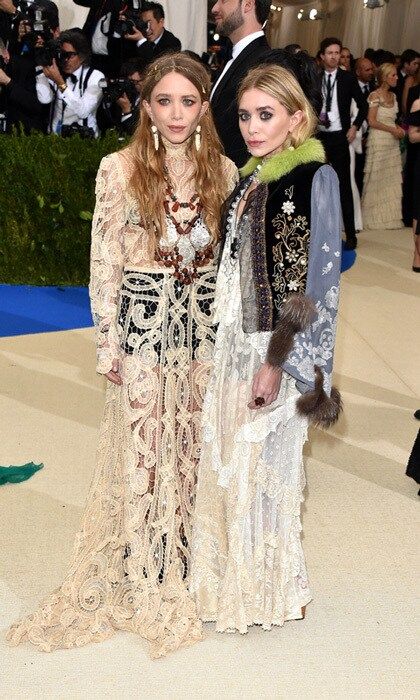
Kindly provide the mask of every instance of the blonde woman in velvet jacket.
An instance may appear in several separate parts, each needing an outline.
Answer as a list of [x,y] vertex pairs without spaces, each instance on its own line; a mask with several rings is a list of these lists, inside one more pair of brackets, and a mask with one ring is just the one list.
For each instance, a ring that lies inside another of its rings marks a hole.
[[293,74],[277,66],[265,66],[251,70],[239,89],[239,117],[242,134],[252,157],[240,172],[243,178],[229,200],[224,225],[225,242],[216,286],[216,317],[219,322],[215,345],[214,362],[203,410],[203,443],[201,451],[193,532],[191,588],[202,620],[216,622],[217,631],[245,631],[255,623],[266,629],[303,616],[311,597],[301,541],[300,509],[305,483],[302,454],[309,421],[324,428],[336,422],[340,409],[340,395],[331,383],[340,269],[341,241],[340,201],[337,175],[326,162],[322,144],[312,137],[317,119]]

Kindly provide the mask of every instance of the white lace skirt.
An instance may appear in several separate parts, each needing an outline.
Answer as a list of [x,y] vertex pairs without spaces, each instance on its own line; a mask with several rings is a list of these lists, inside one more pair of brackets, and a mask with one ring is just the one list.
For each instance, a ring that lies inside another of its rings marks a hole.
[[249,625],[259,624],[268,629],[285,621],[302,617],[301,608],[311,600],[300,536],[301,531],[300,510],[305,480],[301,454],[307,434],[307,420],[296,413],[296,400],[299,395],[292,377],[284,374],[278,399],[269,407],[253,411],[247,407],[251,394],[252,380],[264,357],[269,334],[245,334],[242,329],[242,317],[238,268],[230,278],[225,277],[226,260],[218,277],[218,305],[220,320],[215,346],[214,365],[203,409],[203,442],[199,466],[196,507],[194,518],[190,590],[194,595],[201,620],[215,621],[217,631],[238,631],[245,634]]

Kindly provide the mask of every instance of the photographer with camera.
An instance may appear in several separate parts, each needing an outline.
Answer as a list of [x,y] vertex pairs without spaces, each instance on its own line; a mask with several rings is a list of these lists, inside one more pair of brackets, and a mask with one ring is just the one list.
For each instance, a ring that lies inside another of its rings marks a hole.
[[57,5],[49,0],[38,0],[33,3],[22,2],[17,4],[13,22],[15,33],[14,51],[6,62],[4,56],[0,58],[0,88],[2,96],[2,111],[6,116],[6,131],[9,132],[20,124],[23,126],[25,133],[35,130],[46,132],[48,123],[48,110],[38,99],[36,87],[36,64],[48,62],[55,39],[59,34],[59,21]]
[[136,55],[148,64],[164,53],[181,51],[181,42],[169,31],[165,29],[165,15],[164,10],[161,4],[156,2],[143,2],[141,9],[141,20],[148,27],[142,31],[136,27],[132,28],[129,33],[124,34],[124,38],[128,41],[135,41],[137,48]]
[[88,138],[98,137],[99,133],[96,116],[97,110],[102,98],[102,91],[100,83],[104,80],[104,74],[88,65],[91,53],[89,44],[84,34],[78,30],[69,30],[61,33],[58,42],[59,47],[57,58],[53,58],[51,65],[42,67],[37,73],[37,90],[38,98],[42,104],[50,104],[49,132],[65,136],[69,136],[77,133],[83,137]]
[[122,0],[72,0],[75,4],[89,9],[85,23],[82,29],[83,32],[91,44],[92,49],[91,66],[103,72],[107,78],[118,76],[123,58],[122,53],[122,43],[121,38],[117,39],[114,36],[114,28],[119,19],[121,11],[127,3]]
[[98,116],[100,120],[101,129],[112,127],[117,129],[121,136],[131,136],[134,132],[138,121],[141,96],[141,89],[145,67],[142,62],[134,58],[123,65],[121,69],[121,74],[119,78],[109,80],[103,88],[103,98],[100,110],[100,117]]

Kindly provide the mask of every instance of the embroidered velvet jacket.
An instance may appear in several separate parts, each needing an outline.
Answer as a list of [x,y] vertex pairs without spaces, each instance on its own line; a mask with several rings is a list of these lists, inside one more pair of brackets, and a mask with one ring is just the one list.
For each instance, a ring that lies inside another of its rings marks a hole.
[[[315,139],[310,139],[294,151],[282,153],[272,157],[263,165],[257,177],[259,184],[249,199],[246,231],[242,234],[239,250],[244,331],[248,333],[270,331],[271,336],[266,359],[270,364],[280,366],[296,379],[298,389],[303,393],[302,403],[311,404],[310,409],[301,411],[323,425],[330,425],[336,418],[340,407],[338,392],[334,391],[330,400],[332,367],[338,302],[341,250],[341,223],[338,179],[333,169],[323,163],[325,157],[320,143]],[[252,158],[240,173],[246,176],[253,172],[259,160]],[[231,197],[236,197],[238,187]]]

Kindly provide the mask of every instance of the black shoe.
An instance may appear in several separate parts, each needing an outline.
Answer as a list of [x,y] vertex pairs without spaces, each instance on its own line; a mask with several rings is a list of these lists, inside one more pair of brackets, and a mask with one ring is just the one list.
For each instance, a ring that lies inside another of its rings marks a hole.
[[412,266],[412,271],[416,273],[420,273],[420,267],[416,266]]
[[414,414],[414,417],[418,420],[420,420],[420,409],[417,409]]
[[345,241],[344,244],[344,249],[347,250],[352,250],[356,249],[358,241],[356,236],[348,236]]

